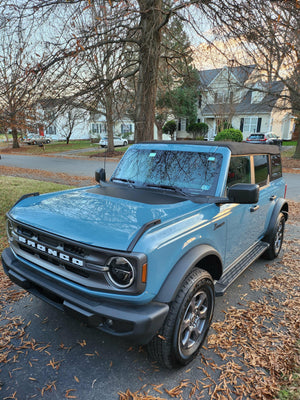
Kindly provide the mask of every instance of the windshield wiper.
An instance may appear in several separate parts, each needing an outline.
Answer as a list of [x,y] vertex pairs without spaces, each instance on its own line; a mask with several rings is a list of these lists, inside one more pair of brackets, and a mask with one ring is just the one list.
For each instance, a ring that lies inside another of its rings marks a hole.
[[178,187],[170,185],[161,184],[145,184],[146,187],[153,188],[163,189],[170,190],[174,191],[174,192],[182,194],[186,196],[187,194],[184,190]]
[[113,177],[112,176],[111,181],[118,181],[122,182],[129,183],[131,187],[135,187],[132,185],[136,182],[133,180],[128,179],[124,178],[121,178]]

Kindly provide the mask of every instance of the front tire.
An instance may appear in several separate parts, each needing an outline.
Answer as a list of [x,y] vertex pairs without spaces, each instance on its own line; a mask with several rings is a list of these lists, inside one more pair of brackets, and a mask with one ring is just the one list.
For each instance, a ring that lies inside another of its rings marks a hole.
[[270,237],[269,241],[268,241],[270,245],[269,247],[263,255],[266,259],[272,260],[276,258],[278,256],[282,246],[284,236],[285,220],[283,213],[279,213],[275,224]]
[[170,369],[185,365],[192,361],[197,355],[208,332],[212,317],[214,308],[214,286],[213,281],[209,273],[195,267],[185,279],[174,301],[171,303],[169,313],[165,321],[163,326],[158,333],[147,346],[149,355],[157,360],[164,366]]

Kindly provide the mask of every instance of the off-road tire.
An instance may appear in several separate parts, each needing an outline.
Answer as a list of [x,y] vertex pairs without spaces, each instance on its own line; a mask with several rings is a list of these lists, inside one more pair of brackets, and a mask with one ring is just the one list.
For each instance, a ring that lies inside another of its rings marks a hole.
[[195,268],[190,273],[185,279],[174,300],[170,305],[170,309],[164,324],[158,333],[147,346],[150,357],[156,360],[165,367],[170,369],[185,365],[194,359],[197,355],[208,332],[213,313],[215,296],[213,280],[209,273],[201,269]]

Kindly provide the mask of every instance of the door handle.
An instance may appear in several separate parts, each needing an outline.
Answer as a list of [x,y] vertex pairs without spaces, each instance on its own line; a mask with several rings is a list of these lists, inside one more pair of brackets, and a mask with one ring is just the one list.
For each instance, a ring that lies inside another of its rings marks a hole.
[[272,195],[269,199],[271,201],[275,200],[277,197],[276,195]]
[[255,205],[257,206],[254,206],[250,208],[250,212],[254,212],[258,210],[259,209],[259,205]]

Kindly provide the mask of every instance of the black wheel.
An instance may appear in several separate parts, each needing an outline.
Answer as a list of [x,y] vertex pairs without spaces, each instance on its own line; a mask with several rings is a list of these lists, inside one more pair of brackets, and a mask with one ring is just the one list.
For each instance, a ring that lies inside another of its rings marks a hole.
[[277,219],[270,237],[269,243],[270,245],[269,247],[264,254],[263,253],[264,258],[271,260],[277,257],[278,256],[282,246],[284,236],[285,220],[283,213],[279,213]]
[[147,346],[148,351],[150,356],[158,361],[164,366],[170,369],[185,365],[194,359],[197,355],[208,332],[213,313],[214,305],[214,286],[213,281],[209,273],[200,269],[194,269],[185,279],[174,301],[171,303],[169,313],[163,326],[158,333]]
[[49,138],[47,141],[46,139],[46,144],[49,144],[50,142]]
[[127,144],[127,141],[124,141],[123,144],[123,146],[127,146],[128,142]]

